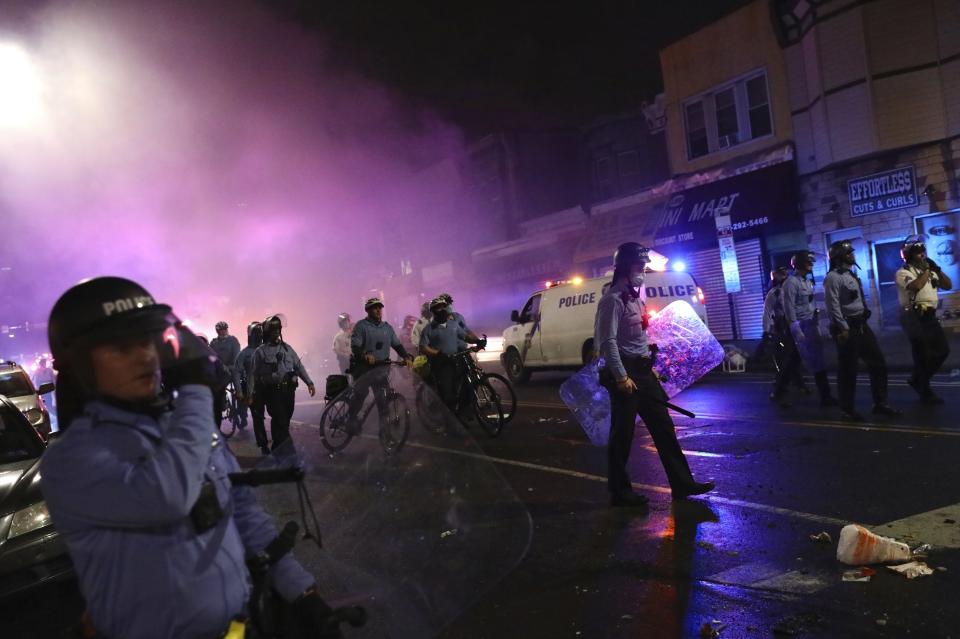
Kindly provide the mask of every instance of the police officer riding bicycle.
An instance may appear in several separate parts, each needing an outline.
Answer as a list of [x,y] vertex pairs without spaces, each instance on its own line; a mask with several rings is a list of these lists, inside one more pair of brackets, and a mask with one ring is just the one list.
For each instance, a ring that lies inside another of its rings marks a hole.
[[419,343],[420,351],[429,358],[431,374],[436,384],[438,393],[449,409],[455,411],[460,399],[457,395],[457,389],[463,373],[454,354],[467,348],[467,343],[477,344],[480,349],[486,346],[486,339],[476,337],[472,332],[468,334],[457,319],[449,313],[449,304],[444,296],[439,296],[431,302],[432,321],[422,329]]

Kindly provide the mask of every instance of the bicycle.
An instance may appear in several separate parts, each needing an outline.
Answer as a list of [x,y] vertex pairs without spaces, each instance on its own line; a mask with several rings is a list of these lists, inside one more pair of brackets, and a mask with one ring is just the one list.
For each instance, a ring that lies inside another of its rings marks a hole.
[[[469,407],[485,431],[492,437],[498,437],[503,428],[515,415],[516,405],[516,397],[512,387],[506,379],[497,374],[484,372],[470,355],[480,350],[477,346],[452,354],[462,372],[456,390],[458,401],[456,408],[458,414],[468,407],[464,402],[469,402]],[[422,385],[417,389],[417,409],[422,422],[429,431],[440,434],[445,430],[445,421],[443,417],[442,403],[434,391],[436,384],[434,379]]]
[[218,429],[223,436],[228,439],[234,435],[241,426],[243,422],[241,415],[239,403],[237,399],[232,381],[224,390],[226,397],[226,401],[218,423]]
[[[380,384],[377,379],[370,382],[370,387],[374,395],[373,400],[360,410],[354,418],[350,418],[350,405],[356,392],[356,382],[334,396],[324,398],[329,402],[321,415],[320,424],[321,443],[332,453],[342,451],[355,436],[359,435],[361,428],[374,406],[383,406],[381,411],[378,407],[379,425],[379,441],[386,455],[393,455],[401,450],[409,433],[410,421],[410,414],[405,397],[391,387],[388,380],[384,379]],[[387,360],[378,363],[366,374],[373,374],[377,367],[394,365],[405,366],[405,362]]]

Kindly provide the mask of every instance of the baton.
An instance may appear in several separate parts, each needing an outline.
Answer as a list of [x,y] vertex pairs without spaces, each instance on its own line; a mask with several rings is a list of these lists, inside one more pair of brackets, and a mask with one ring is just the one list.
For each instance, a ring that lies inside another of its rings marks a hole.
[[638,390],[633,391],[643,398],[647,399],[664,406],[676,412],[691,418],[696,418],[696,415],[692,412],[682,408],[666,400],[660,399],[641,392]]

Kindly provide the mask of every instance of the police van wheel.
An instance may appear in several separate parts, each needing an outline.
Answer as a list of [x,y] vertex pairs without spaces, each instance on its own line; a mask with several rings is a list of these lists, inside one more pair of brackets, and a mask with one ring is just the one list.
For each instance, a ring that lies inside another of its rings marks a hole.
[[505,358],[505,368],[510,381],[516,384],[520,384],[529,382],[532,372],[525,367],[519,353],[515,350],[511,349],[507,354]]
[[344,449],[354,436],[348,431],[349,411],[349,403],[345,397],[339,397],[327,405],[321,417],[320,426],[321,443],[331,452],[337,452]]

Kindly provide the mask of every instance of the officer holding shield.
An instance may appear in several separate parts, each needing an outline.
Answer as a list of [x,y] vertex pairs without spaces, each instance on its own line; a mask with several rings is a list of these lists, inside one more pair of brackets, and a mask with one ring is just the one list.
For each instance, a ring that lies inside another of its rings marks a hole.
[[642,418],[653,439],[675,500],[711,491],[714,483],[695,481],[676,436],[675,427],[664,403],[667,397],[652,369],[653,362],[646,332],[647,317],[644,303],[640,295],[649,258],[649,250],[634,241],[619,246],[614,256],[614,273],[612,281],[599,303],[595,320],[595,341],[606,365],[601,371],[601,382],[608,390],[611,400],[611,427],[608,448],[608,487],[613,507],[641,507],[647,503],[647,497],[633,492],[627,466],[634,435],[635,421],[638,415]]

